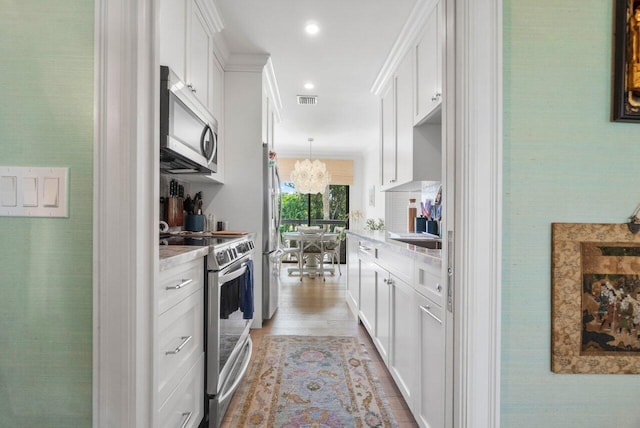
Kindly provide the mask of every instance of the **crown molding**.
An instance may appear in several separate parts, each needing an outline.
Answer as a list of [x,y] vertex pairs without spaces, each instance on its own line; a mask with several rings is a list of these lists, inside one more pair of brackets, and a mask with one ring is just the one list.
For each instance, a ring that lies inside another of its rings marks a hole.
[[219,11],[215,4],[212,0],[194,0],[200,9],[206,22],[206,23],[213,33],[217,33],[221,31],[224,27],[222,16]]
[[409,18],[400,32],[373,84],[370,90],[373,94],[379,96],[386,84],[392,77],[402,59],[423,32],[425,24],[429,15],[439,0],[418,0],[409,15]]
[[273,110],[276,122],[280,122],[281,118],[282,103],[278,85],[276,76],[271,58],[269,57],[265,66],[264,67],[264,72],[263,76],[265,89],[269,97],[272,101]]
[[270,57],[270,54],[248,54],[230,53],[224,67],[225,72],[257,72],[261,73],[266,65]]

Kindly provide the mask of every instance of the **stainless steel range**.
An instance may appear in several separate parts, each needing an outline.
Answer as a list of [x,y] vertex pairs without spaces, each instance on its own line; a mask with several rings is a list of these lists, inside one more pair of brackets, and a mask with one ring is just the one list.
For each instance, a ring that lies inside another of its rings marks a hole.
[[209,254],[207,258],[208,276],[205,291],[205,348],[206,356],[205,409],[209,410],[205,418],[208,422],[208,427],[219,427],[231,399],[247,369],[252,351],[252,344],[249,332],[253,317],[253,267],[254,241],[248,236],[208,236],[195,233],[193,234],[174,235],[160,239],[161,244],[209,246]]

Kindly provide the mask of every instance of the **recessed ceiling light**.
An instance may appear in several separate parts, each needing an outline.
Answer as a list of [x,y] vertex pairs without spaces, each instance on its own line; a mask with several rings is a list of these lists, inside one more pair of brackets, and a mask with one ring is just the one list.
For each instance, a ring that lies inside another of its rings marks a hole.
[[308,82],[304,84],[304,88],[308,90],[314,89],[315,85],[313,83],[309,82]]
[[319,27],[316,23],[312,22],[310,22],[305,26],[305,30],[307,34],[311,35],[315,35],[319,32],[320,28]]

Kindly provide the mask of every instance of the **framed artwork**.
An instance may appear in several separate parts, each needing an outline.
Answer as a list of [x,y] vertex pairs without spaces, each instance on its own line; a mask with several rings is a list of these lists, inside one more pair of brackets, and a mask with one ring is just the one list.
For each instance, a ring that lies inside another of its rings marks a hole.
[[552,371],[558,373],[581,373],[640,374],[640,234],[631,233],[627,224],[553,223],[552,228],[552,304],[551,361]]
[[616,9],[615,14],[614,68],[613,91],[613,121],[631,122],[640,121],[640,0],[615,0]]

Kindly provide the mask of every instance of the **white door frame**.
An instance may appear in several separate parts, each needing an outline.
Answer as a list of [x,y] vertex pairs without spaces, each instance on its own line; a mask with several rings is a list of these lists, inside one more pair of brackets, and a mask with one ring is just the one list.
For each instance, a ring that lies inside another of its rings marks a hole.
[[[156,0],[95,0],[95,79],[93,283],[94,290],[93,427],[153,427],[153,368],[150,364],[153,345],[153,284],[157,281],[158,259],[158,191],[157,92]],[[500,320],[502,201],[502,0],[455,0],[456,53],[455,164],[456,246],[455,283],[456,339],[454,427],[493,428],[500,425]]]
[[501,247],[502,241],[502,0],[456,0],[455,23],[455,194],[455,297],[454,426],[468,428],[494,428],[500,426]]
[[153,285],[156,281],[158,266],[158,188],[157,109],[158,75],[156,47],[156,0],[95,0],[94,123],[93,274],[94,303],[93,310],[93,427],[155,427],[150,409],[154,408],[152,353],[153,345]]

